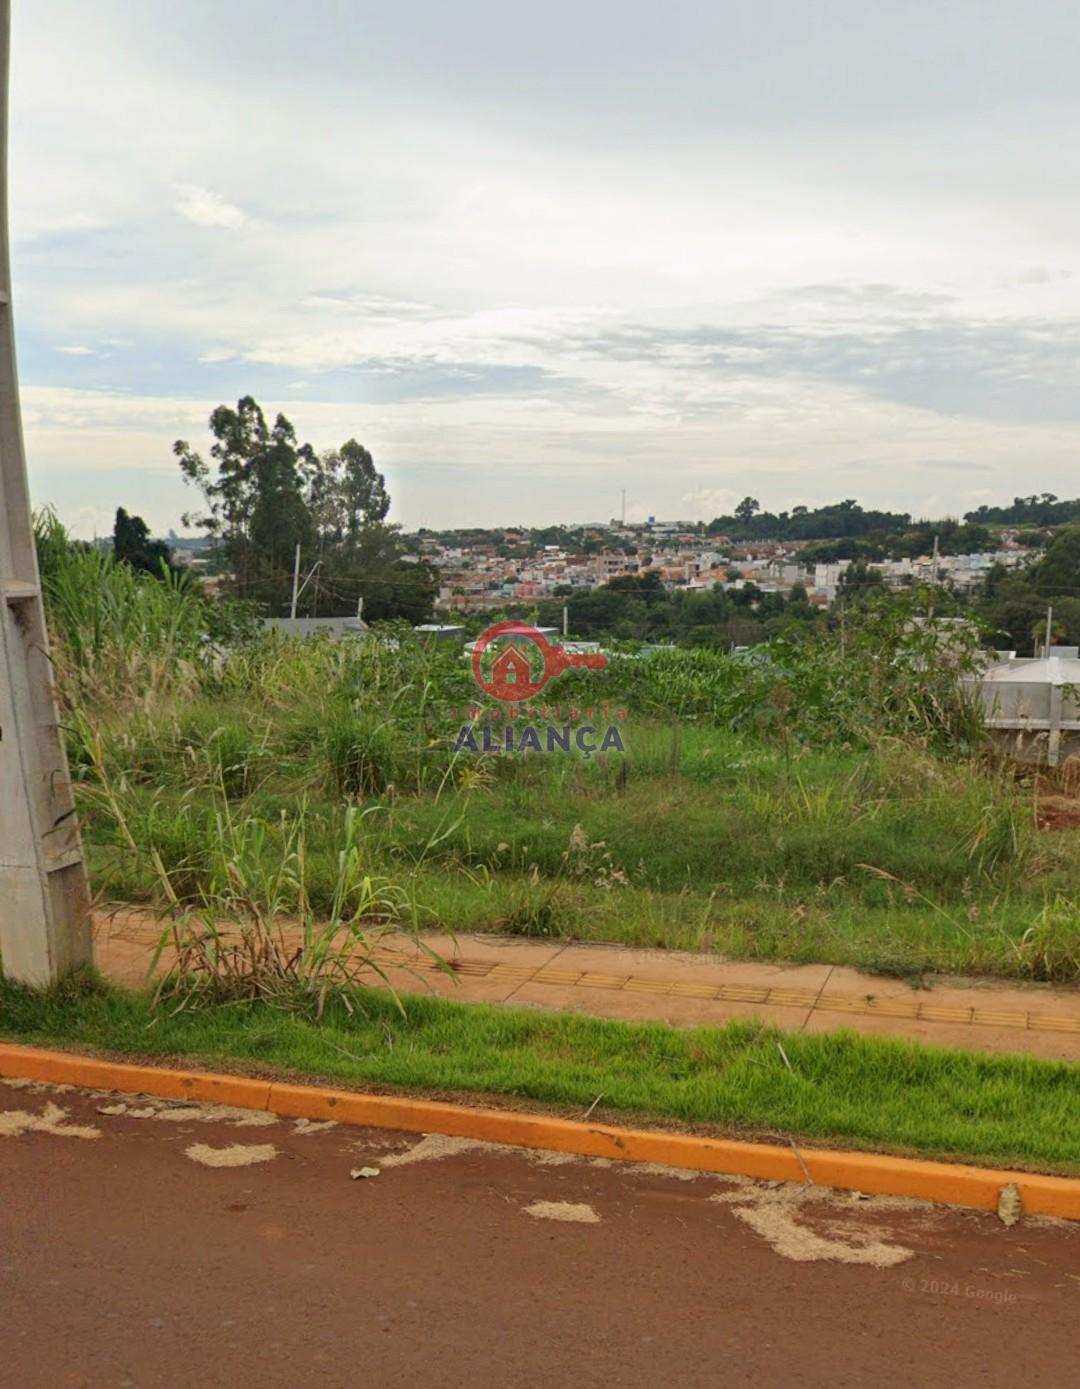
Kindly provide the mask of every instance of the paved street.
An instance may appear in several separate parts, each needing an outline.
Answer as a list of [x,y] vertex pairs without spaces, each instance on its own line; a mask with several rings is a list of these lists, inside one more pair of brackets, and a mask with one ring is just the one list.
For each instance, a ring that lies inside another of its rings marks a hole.
[[1007,1230],[994,1216],[510,1150],[151,1100],[0,1081],[0,1382],[15,1389],[169,1389],[442,1386],[496,1389],[524,1386],[867,1386],[1062,1386],[1075,1374],[1080,1322],[1080,1227],[1029,1221]]

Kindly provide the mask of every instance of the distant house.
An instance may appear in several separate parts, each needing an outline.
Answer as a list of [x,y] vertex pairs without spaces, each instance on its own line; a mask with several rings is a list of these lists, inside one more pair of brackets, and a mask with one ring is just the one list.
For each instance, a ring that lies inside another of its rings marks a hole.
[[423,640],[439,642],[447,642],[460,644],[464,642],[465,630],[463,626],[450,624],[426,623],[415,626],[413,630],[415,635]]
[[361,619],[354,617],[294,618],[272,617],[263,619],[263,625],[268,628],[272,628],[287,636],[302,637],[325,635],[333,639],[338,639],[347,636],[362,636],[368,632],[368,626]]

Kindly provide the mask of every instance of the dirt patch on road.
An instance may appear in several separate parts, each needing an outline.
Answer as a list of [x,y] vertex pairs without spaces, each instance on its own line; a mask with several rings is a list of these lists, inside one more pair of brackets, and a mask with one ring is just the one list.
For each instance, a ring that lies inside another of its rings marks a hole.
[[[861,1202],[859,1196],[841,1196],[823,1188],[786,1184],[778,1187],[746,1186],[732,1192],[713,1194],[709,1200],[732,1208],[732,1213],[757,1233],[781,1256],[796,1262],[826,1261],[889,1268],[912,1258],[915,1252],[912,1248],[888,1241],[888,1231],[875,1224],[828,1218],[829,1210],[850,1212]],[[865,1208],[875,1213],[891,1209],[917,1209],[923,1204],[887,1198],[867,1198]],[[827,1218],[814,1220],[814,1207]]]
[[236,1144],[223,1147],[215,1147],[203,1144],[194,1144],[185,1149],[185,1155],[193,1161],[207,1167],[218,1168],[242,1167],[273,1160],[277,1155],[277,1150],[273,1144],[254,1145]]
[[39,1115],[19,1110],[0,1111],[0,1137],[18,1137],[25,1133],[34,1132],[46,1133],[54,1136],[73,1137],[84,1139],[96,1139],[101,1137],[101,1131],[91,1126],[74,1124],[67,1121],[67,1111],[48,1101]]
[[473,1139],[435,1134],[422,1136],[420,1141],[404,1151],[387,1153],[380,1160],[380,1165],[385,1168],[404,1166],[420,1162],[437,1161],[469,1151],[483,1151],[490,1146]]
[[98,1106],[98,1112],[111,1117],[122,1117],[176,1123],[196,1122],[209,1123],[225,1122],[237,1127],[255,1127],[272,1125],[280,1121],[277,1115],[266,1111],[246,1109],[216,1104],[202,1104],[140,1096],[135,1103],[118,1101]]
[[557,1202],[540,1200],[524,1208],[524,1212],[533,1218],[552,1220],[561,1222],[594,1224],[599,1223],[600,1217],[591,1205],[585,1203]]

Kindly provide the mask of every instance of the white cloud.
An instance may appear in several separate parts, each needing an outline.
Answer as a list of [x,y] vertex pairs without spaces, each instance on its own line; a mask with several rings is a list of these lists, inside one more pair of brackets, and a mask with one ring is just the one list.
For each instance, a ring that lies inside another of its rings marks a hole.
[[[1080,268],[1072,229],[1080,218],[1080,93],[1068,65],[1080,19],[1054,0],[1049,24],[914,0],[900,20],[859,0],[835,0],[825,15],[788,0],[763,8],[688,1],[673,19],[635,0],[552,1],[548,22],[523,41],[522,20],[496,0],[398,0],[373,28],[363,6],[335,6],[336,25],[312,26],[286,5],[270,24],[255,0],[232,0],[244,53],[211,43],[214,7],[54,4],[16,6],[12,103],[12,198],[22,379],[35,465],[54,493],[123,483],[124,502],[140,470],[159,502],[139,504],[157,525],[174,520],[186,501],[168,448],[178,434],[206,444],[206,414],[220,400],[251,392],[320,447],[362,436],[394,478],[395,518],[417,524],[452,513],[458,520],[612,513],[624,482],[648,513],[723,510],[748,491],[772,507],[844,497],[913,509],[934,485],[954,510],[975,494],[956,459],[982,466],[987,501],[1038,485],[1067,494],[1079,446]],[[88,354],[111,392],[41,393],[40,381],[80,382]],[[574,10],[575,44],[566,45],[562,15]],[[974,42],[980,62],[955,64]]]
[[196,184],[175,184],[174,189],[179,196],[174,209],[183,217],[197,226],[233,229],[238,229],[244,226],[246,219],[244,212],[237,206],[227,201],[215,191]]

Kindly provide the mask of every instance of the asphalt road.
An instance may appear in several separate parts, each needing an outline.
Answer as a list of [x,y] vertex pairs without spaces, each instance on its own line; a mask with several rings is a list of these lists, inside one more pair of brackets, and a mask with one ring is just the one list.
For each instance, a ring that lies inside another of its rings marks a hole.
[[[521,1386],[890,1386],[1063,1386],[1074,1378],[1080,1341],[1080,1227],[1028,1220],[1008,1230],[994,1216],[837,1196],[813,1190],[531,1155],[393,1133],[206,1111],[194,1106],[0,1082],[0,1384],[6,1389],[173,1389],[434,1386],[511,1389]],[[366,1166],[378,1176],[350,1177]]]

